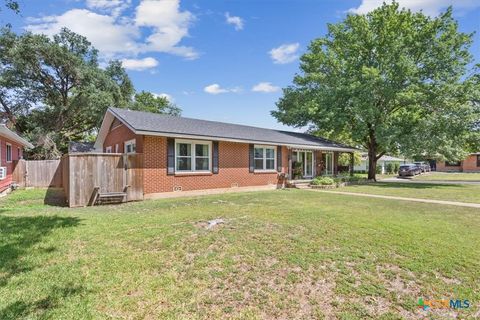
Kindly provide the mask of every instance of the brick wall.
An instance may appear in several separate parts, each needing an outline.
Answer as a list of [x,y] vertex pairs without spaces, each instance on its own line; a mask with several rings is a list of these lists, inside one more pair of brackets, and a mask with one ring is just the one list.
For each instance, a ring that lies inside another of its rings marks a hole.
[[461,161],[460,166],[447,166],[446,167],[445,162],[437,162],[437,171],[448,172],[480,172],[480,167],[477,167],[477,155],[469,155],[465,160]]
[[[279,183],[277,173],[249,173],[249,153],[248,144],[219,141],[219,174],[204,173],[200,174],[185,174],[167,175],[167,141],[166,137],[145,136],[143,145],[145,166],[144,177],[144,194],[166,192],[172,192],[175,187],[181,187],[183,191],[222,188],[229,188],[233,186],[259,186]],[[288,154],[287,149],[283,146],[282,153],[282,162],[283,172],[286,173],[288,166]]]
[[463,172],[480,172],[480,167],[477,167],[477,155],[470,155],[470,156],[466,158],[463,162]]
[[[16,143],[0,135],[0,167],[7,167],[7,175],[6,179],[0,180],[0,192],[4,191],[12,182],[12,173],[14,168],[13,161],[23,158],[23,152],[22,147]],[[12,144],[12,162],[6,162],[6,147],[7,143]]]
[[462,170],[462,166],[447,166],[445,162],[439,161],[437,161],[436,166],[436,171],[443,172],[461,172]]
[[103,151],[106,152],[106,148],[110,146],[112,147],[112,152],[115,152],[115,145],[118,144],[119,148],[118,153],[124,153],[124,142],[134,139],[136,140],[136,153],[143,153],[143,135],[135,135],[129,128],[122,124],[116,126],[112,126],[104,142]]

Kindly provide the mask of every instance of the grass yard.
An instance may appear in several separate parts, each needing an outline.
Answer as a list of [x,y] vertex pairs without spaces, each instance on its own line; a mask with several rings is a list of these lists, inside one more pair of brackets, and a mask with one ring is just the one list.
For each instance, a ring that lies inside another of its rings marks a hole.
[[[377,180],[381,180],[395,177],[399,176],[396,174],[376,174],[376,178]],[[368,174],[366,173],[355,173],[356,176],[367,178],[368,176]]]
[[354,185],[330,190],[333,191],[339,191],[361,193],[384,195],[417,198],[443,200],[476,203],[480,203],[480,185],[454,184],[438,184],[398,182],[377,182],[364,185]]
[[[316,319],[350,319],[451,318],[455,316],[473,319],[480,310],[480,213],[477,209],[354,197],[298,190],[286,190],[140,202],[114,206],[72,209],[44,205],[45,190],[29,190],[16,192],[0,200],[0,319],[90,319],[94,318],[209,319]],[[473,307],[461,310],[420,310],[416,305],[420,297],[427,299],[468,299]],[[211,229],[206,228],[206,220],[222,217],[226,222]]]
[[429,181],[480,181],[480,173],[450,173],[434,172],[433,172],[425,174],[419,175],[414,178],[414,180]]

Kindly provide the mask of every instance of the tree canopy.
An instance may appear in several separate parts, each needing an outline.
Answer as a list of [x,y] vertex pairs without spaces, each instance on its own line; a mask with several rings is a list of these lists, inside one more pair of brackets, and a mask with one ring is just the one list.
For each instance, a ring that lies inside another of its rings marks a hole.
[[146,111],[156,113],[162,113],[179,116],[181,113],[181,109],[177,107],[174,103],[170,102],[166,97],[162,96],[155,95],[149,92],[143,91],[135,94],[134,101],[132,105],[132,110]]
[[452,17],[452,8],[437,17],[431,17],[399,8],[398,3],[386,4],[365,15],[350,14],[338,24],[329,24],[327,35],[312,41],[307,51],[301,58],[300,73],[294,77],[293,84],[283,90],[283,96],[277,103],[277,110],[271,113],[282,123],[299,127],[309,125],[312,131],[328,137],[368,149],[370,162],[369,179],[375,179],[376,160],[385,154],[419,155],[443,159],[459,159],[478,146],[479,92],[479,77],[469,50],[473,35],[459,32],[457,23]]
[[[79,141],[92,139],[99,127],[107,107],[115,107],[168,113],[179,115],[180,109],[161,98],[155,98],[151,93],[143,92],[136,95],[133,85],[126,72],[119,61],[111,61],[103,69],[99,64],[97,51],[86,38],[67,29],[63,29],[52,38],[42,35],[27,33],[18,36],[6,27],[0,35],[0,118],[8,121],[9,125],[31,140],[38,147],[30,154],[35,158],[56,158],[67,150],[69,141]],[[151,95],[153,99],[147,99]]]

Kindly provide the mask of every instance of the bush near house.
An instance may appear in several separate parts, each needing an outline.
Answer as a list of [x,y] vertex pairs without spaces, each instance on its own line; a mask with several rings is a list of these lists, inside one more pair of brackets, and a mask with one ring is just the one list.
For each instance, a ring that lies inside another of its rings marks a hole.
[[394,165],[394,173],[398,173],[399,171],[400,164],[399,162],[395,162]]
[[313,185],[331,185],[335,184],[335,180],[329,177],[316,177],[312,182]]
[[398,173],[400,165],[398,162],[388,162],[386,166],[386,173],[389,174],[394,174]]

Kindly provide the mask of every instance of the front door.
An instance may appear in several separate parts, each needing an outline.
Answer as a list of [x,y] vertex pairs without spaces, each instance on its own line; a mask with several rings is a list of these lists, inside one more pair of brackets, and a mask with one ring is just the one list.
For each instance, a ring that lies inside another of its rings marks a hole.
[[293,159],[293,175],[294,179],[311,178],[313,177],[313,152],[309,151],[294,151],[292,161]]
[[333,175],[333,152],[323,152],[322,155],[322,160],[324,164],[324,170],[323,175],[328,175],[326,176]]

